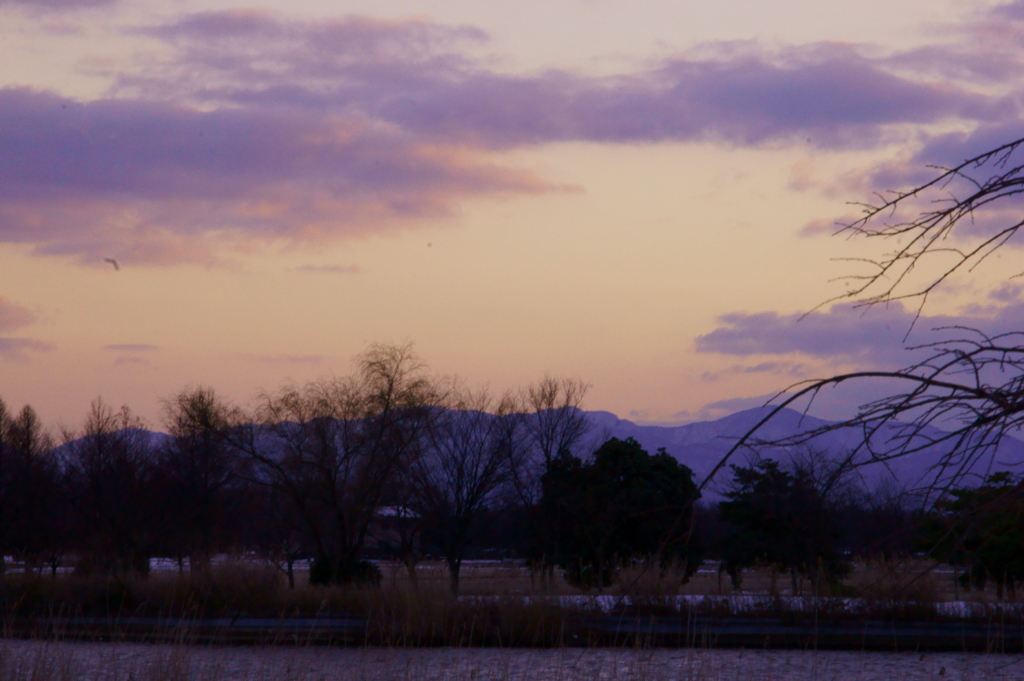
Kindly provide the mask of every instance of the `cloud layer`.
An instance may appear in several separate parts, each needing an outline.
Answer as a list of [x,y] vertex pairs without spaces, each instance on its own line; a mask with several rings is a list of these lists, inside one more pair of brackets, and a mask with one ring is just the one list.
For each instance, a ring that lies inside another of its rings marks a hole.
[[433,146],[360,120],[261,109],[229,108],[204,112],[177,104],[115,99],[80,104],[49,94],[9,88],[0,93],[0,240],[33,244],[42,253],[79,255],[98,262],[110,255],[132,262],[216,261],[218,244],[245,244],[249,239],[309,241],[372,229],[381,224],[396,225],[417,217],[449,215],[465,196],[539,192],[557,188],[527,173],[502,167],[456,149]]
[[32,10],[38,12],[50,12],[76,10],[115,4],[118,0],[0,0],[0,8],[7,6],[14,6]]
[[[24,362],[29,360],[29,353],[50,350],[54,346],[45,342],[30,338],[0,337],[0,360]],[[26,308],[0,296],[0,334],[7,333],[29,325],[35,322],[37,318],[35,314]]]
[[315,265],[307,264],[296,268],[298,271],[310,273],[343,274],[358,274],[363,270],[357,265]]
[[38,340],[27,338],[18,338],[0,337],[0,360],[14,361],[19,362],[27,362],[30,358],[30,352],[40,352],[52,350],[54,345]]
[[[836,305],[827,312],[785,315],[769,312],[751,314],[735,313],[719,317],[720,327],[696,339],[696,351],[742,357],[798,355],[859,366],[864,369],[893,369],[905,366],[916,357],[907,348],[963,334],[953,327],[977,329],[991,335],[1020,331],[1020,320],[1024,318],[1024,302],[1012,302],[994,309],[984,308],[965,311],[964,315],[952,316],[934,315],[915,318],[915,313],[896,303],[864,310],[847,305]],[[788,363],[766,362],[747,368],[751,371],[789,372],[792,367]],[[1004,287],[991,295],[993,300],[1018,300],[1007,295],[1020,292]]]
[[[393,23],[360,18],[310,24],[280,20],[264,13],[202,13],[148,31],[178,48],[177,60],[122,79],[122,88],[149,96],[175,86],[178,96],[198,102],[344,112],[387,123],[432,140],[497,148],[565,141],[648,142],[717,139],[747,145],[810,135],[817,145],[859,146],[874,143],[886,125],[929,123],[945,119],[996,120],[1013,108],[1012,102],[954,86],[898,75],[883,60],[868,58],[849,45],[823,43],[769,51],[752,42],[706,46],[700,55],[667,59],[644,71],[597,79],[561,69],[521,76],[498,73],[465,55],[464,44],[484,42],[487,36],[472,27],[448,27],[419,22]],[[248,46],[259,43],[258,56]]]
[[35,321],[36,315],[29,310],[1,296],[0,297],[0,333],[8,332],[30,324]]
[[159,346],[148,344],[136,344],[112,344],[104,346],[104,349],[117,352],[151,352],[159,350]]
[[[507,165],[501,151],[556,142],[641,143],[712,141],[738,146],[804,142],[832,148],[866,148],[904,134],[908,127],[956,121],[998,131],[1018,118],[1016,98],[928,75],[947,57],[924,52],[875,58],[854,46],[824,43],[769,50],[754,43],[718,44],[614,77],[594,77],[562,69],[530,74],[503,74],[472,55],[488,36],[474,27],[351,17],[337,20],[295,21],[255,11],[193,13],[166,24],[136,29],[136,33],[160,42],[171,56],[114,74],[118,84],[107,99],[79,102],[51,93],[15,88],[0,89],[0,241],[31,244],[40,254],[63,254],[98,263],[108,256],[135,263],[220,262],[227,252],[275,242],[306,244],[452,216],[466,199],[561,191],[572,187]],[[936,137],[919,155],[923,159],[944,142]],[[972,68],[984,72],[983,54]]]

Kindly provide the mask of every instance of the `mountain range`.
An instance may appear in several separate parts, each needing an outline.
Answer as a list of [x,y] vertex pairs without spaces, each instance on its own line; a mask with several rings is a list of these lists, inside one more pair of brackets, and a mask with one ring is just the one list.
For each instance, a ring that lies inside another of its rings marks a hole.
[[[771,411],[772,407],[760,407],[735,413],[716,420],[672,426],[638,424],[604,411],[584,411],[591,427],[583,443],[575,449],[580,454],[591,452],[609,438],[633,438],[652,454],[662,448],[693,471],[698,482],[704,481],[739,438],[748,432]],[[937,464],[949,454],[950,446],[943,444],[928,447],[916,454],[897,458],[884,463],[870,463],[857,468],[857,473],[869,489],[884,484],[911,489],[942,481],[950,472],[938,469]],[[758,438],[765,441],[784,440],[834,423],[784,408],[757,432]],[[1019,471],[1024,465],[1024,440],[1006,436],[1002,440],[995,454],[973,463],[968,472],[977,478],[999,470]],[[811,439],[809,444],[817,454],[833,457],[842,456],[863,444],[863,432],[857,428],[848,427],[830,430]],[[738,450],[728,464],[746,465],[756,456],[784,461],[801,447]],[[705,489],[704,498],[719,498],[731,479],[731,470],[725,465]],[[151,446],[156,448],[167,443],[172,438],[163,432],[145,431]],[[941,438],[942,430],[926,429],[925,434],[933,439]],[[875,439],[880,441],[896,433],[896,425]]]
[[[761,407],[735,413],[717,420],[676,426],[639,425],[607,412],[586,412],[592,426],[591,436],[595,442],[610,437],[622,439],[633,437],[651,454],[661,447],[692,470],[698,480],[703,480],[739,438],[770,412],[771,407]],[[858,469],[866,485],[873,487],[887,480],[909,488],[925,486],[948,474],[937,469],[936,465],[949,451],[949,446],[932,446],[918,454],[898,458],[885,463],[870,463]],[[784,408],[757,433],[762,440],[776,440],[815,430],[831,423]],[[982,476],[997,470],[1018,470],[1024,463],[1024,441],[1005,436],[994,456],[975,462],[970,472]],[[862,430],[855,428],[841,428],[820,435],[809,442],[816,451],[835,456],[851,451],[863,442]],[[731,478],[731,472],[726,466],[709,486],[705,496],[716,497]],[[757,452],[766,458],[785,459],[790,452],[776,448]],[[755,452],[739,451],[729,463],[746,464]],[[930,429],[932,437],[942,433],[937,429]]]

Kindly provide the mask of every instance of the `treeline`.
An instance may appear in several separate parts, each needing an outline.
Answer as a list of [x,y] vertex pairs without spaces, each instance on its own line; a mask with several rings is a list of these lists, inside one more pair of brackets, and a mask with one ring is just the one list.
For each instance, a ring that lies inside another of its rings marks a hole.
[[128,407],[114,408],[97,399],[81,428],[46,434],[31,406],[14,415],[0,405],[0,555],[17,557],[32,572],[56,568],[73,556],[77,574],[146,574],[153,556],[170,557],[194,571],[205,571],[216,553],[256,554],[279,565],[294,587],[296,562],[310,559],[309,580],[315,584],[377,583],[381,574],[368,555],[400,558],[415,582],[416,564],[428,555],[442,557],[448,564],[453,592],[458,592],[460,568],[467,555],[497,533],[507,549],[544,565],[550,558],[531,538],[542,521],[537,513],[548,463],[587,447],[588,424],[579,407],[587,387],[579,380],[548,378],[524,389],[495,398],[449,377],[431,377],[408,346],[373,345],[359,359],[355,374],[262,395],[251,412],[234,407],[208,388],[189,388],[163,403],[164,434],[152,433]]
[[[408,347],[374,345],[360,357],[356,374],[262,395],[250,412],[232,406],[208,388],[187,389],[163,403],[164,434],[152,433],[126,406],[116,410],[97,399],[81,428],[48,435],[30,406],[11,414],[0,402],[0,556],[15,556],[30,571],[52,571],[73,557],[77,574],[147,574],[152,556],[169,557],[201,573],[217,553],[254,554],[279,566],[294,587],[296,563],[310,559],[309,582],[316,584],[380,583],[381,574],[370,558],[400,559],[415,585],[417,564],[429,556],[446,561],[454,594],[458,592],[461,565],[467,557],[490,554],[525,558],[539,579],[549,579],[557,568],[579,588],[609,587],[624,566],[640,563],[687,579],[706,558],[720,559],[721,570],[739,587],[744,570],[760,566],[791,577],[794,590],[840,582],[854,561],[911,556],[927,543],[970,573],[964,584],[982,585],[987,578],[1012,587],[1017,573],[978,559],[979,551],[958,538],[966,532],[947,532],[940,542],[937,527],[954,528],[954,519],[980,513],[968,493],[926,515],[909,510],[905,495],[865,490],[838,459],[810,451],[789,457],[785,465],[766,459],[735,467],[721,503],[702,503],[692,472],[663,450],[651,455],[633,440],[607,439],[592,431],[580,405],[587,388],[580,380],[551,378],[497,398],[448,378],[430,376]],[[977,521],[959,529],[977,530]]]

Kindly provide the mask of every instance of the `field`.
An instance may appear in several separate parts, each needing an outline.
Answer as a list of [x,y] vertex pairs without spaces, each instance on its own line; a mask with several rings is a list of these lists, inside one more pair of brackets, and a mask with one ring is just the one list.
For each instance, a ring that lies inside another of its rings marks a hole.
[[951,653],[926,654],[883,652],[726,650],[566,649],[499,649],[447,648],[422,649],[340,648],[233,648],[194,646],[7,641],[0,644],[0,681],[293,681],[532,681],[890,681],[1009,681],[1019,679],[1024,668],[1024,656]]
[[[448,573],[443,563],[427,562],[418,567],[414,584],[403,566],[381,563],[383,582],[380,588],[312,587],[304,571],[296,575],[296,589],[289,589],[279,570],[253,561],[223,559],[201,574],[158,569],[145,578],[113,578],[8,574],[0,583],[0,604],[8,634],[42,638],[71,634],[78,638],[168,641],[182,636],[227,642],[306,641],[412,646],[496,646],[629,645],[657,640],[659,645],[692,645],[692,633],[699,630],[743,646],[747,638],[731,639],[722,626],[738,619],[766,626],[813,627],[812,636],[826,623],[840,631],[882,623],[990,626],[1024,626],[1024,608],[1011,601],[997,604],[993,590],[961,590],[950,567],[919,561],[859,565],[843,584],[812,593],[812,584],[764,571],[749,571],[739,591],[711,563],[680,587],[680,573],[641,565],[623,571],[616,584],[601,592],[583,592],[566,583],[556,569],[553,575],[532,574],[522,563],[480,560],[463,566],[460,597],[450,595]],[[657,621],[661,638],[643,637],[645,623]],[[790,628],[790,647],[807,635]]]
[[[381,589],[310,588],[303,572],[290,591],[278,570],[249,561],[221,560],[205,576],[158,569],[145,579],[99,580],[58,573],[57,577],[8,574],[0,585],[7,639],[0,642],[0,681],[68,681],[80,678],[146,681],[234,681],[356,679],[363,681],[446,679],[452,681],[513,681],[538,678],[572,681],[761,679],[768,681],[847,679],[1019,679],[1024,656],[985,654],[1004,650],[998,646],[971,647],[960,640],[932,651],[926,642],[883,646],[882,652],[848,652],[873,648],[858,637],[853,645],[819,646],[816,636],[796,645],[761,635],[753,646],[724,648],[712,638],[648,636],[607,628],[606,624],[732,622],[805,625],[813,612],[816,631],[880,621],[893,632],[903,624],[945,626],[968,620],[981,625],[1021,623],[1021,609],[1011,602],[996,606],[993,592],[960,590],[949,567],[920,561],[858,566],[837,595],[811,598],[806,582],[794,597],[790,579],[757,570],[746,575],[740,592],[710,564],[680,589],[677,576],[638,568],[624,573],[619,583],[601,594],[574,589],[557,575],[548,583],[516,562],[480,561],[464,565],[461,598],[450,596],[445,565],[429,561],[418,568],[415,588],[403,567],[384,563]],[[284,634],[289,621],[335,621],[342,616],[354,618],[358,630],[333,636]],[[230,624],[204,635],[211,618],[237,622],[257,617],[272,624],[266,635],[239,640],[229,637]],[[165,618],[167,627],[141,630],[137,625],[145,618]],[[80,626],[87,620],[104,626]]]
[[[953,567],[921,559],[870,564],[858,563],[842,585],[823,594],[874,599],[917,600],[941,602],[996,603],[995,588],[965,590],[958,584]],[[797,593],[793,594],[792,581],[787,574],[773,574],[765,569],[746,571],[743,576],[742,589],[734,588],[728,576],[717,569],[717,563],[707,562],[686,584],[679,586],[675,573],[662,574],[657,568],[643,567],[625,571],[615,585],[601,592],[605,595],[667,595],[745,597],[753,595],[810,596],[813,588],[805,580],[799,580]],[[577,590],[565,581],[558,570],[549,582],[532,575],[524,565],[515,562],[475,561],[464,565],[461,572],[460,594],[470,596],[593,596],[598,592]],[[448,570],[442,562],[426,562],[417,568],[418,587],[433,591],[445,591],[448,587]],[[398,589],[411,587],[405,568],[396,563],[383,563],[384,587]]]

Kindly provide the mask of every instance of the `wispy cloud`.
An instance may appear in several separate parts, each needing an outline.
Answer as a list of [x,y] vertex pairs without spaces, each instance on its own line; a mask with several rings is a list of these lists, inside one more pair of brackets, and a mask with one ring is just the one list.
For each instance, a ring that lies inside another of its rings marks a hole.
[[0,0],[0,7],[9,6],[18,7],[39,13],[72,11],[116,4],[117,0]]
[[734,413],[763,406],[770,401],[774,394],[757,396],[733,398],[711,402],[703,406],[695,412],[683,411],[678,412],[672,416],[680,422],[710,421],[719,419]]
[[52,350],[55,347],[50,343],[28,338],[18,338],[0,337],[0,359],[19,362],[27,362],[30,358],[29,352],[43,352]]
[[700,380],[706,382],[715,382],[724,377],[740,375],[767,374],[787,378],[791,380],[806,377],[812,369],[807,363],[801,362],[777,361],[768,361],[750,365],[736,364],[720,371],[705,371],[700,376]]
[[26,326],[32,323],[36,320],[36,315],[26,308],[15,303],[3,297],[0,297],[0,332],[8,332],[21,327]]
[[[419,22],[386,22],[357,17],[313,24],[285,20],[256,12],[209,12],[149,30],[180,50],[176,59],[153,69],[122,77],[125,91],[152,96],[174,86],[180,98],[188,101],[354,113],[366,119],[383,121],[433,141],[499,148],[564,141],[635,142],[715,140],[749,145],[795,137],[822,146],[862,146],[876,142],[886,125],[930,123],[948,118],[996,120],[1013,107],[1010,101],[918,78],[901,62],[901,73],[890,67],[891,59],[865,56],[856,46],[826,42],[768,50],[755,42],[708,44],[690,55],[665,59],[647,70],[600,78],[559,70],[523,75],[496,73],[458,50],[462,44],[486,41],[486,34],[469,27],[451,27]],[[261,45],[258,64],[240,46]]]
[[[1016,302],[990,309],[972,308],[961,315],[927,315],[919,317],[898,303],[865,311],[848,305],[836,305],[826,312],[784,315],[773,312],[728,314],[718,318],[722,325],[711,332],[696,339],[696,351],[746,357],[795,354],[870,368],[894,368],[905,366],[912,357],[906,350],[910,347],[948,337],[957,331],[933,332],[956,327],[978,329],[990,334],[996,334],[1019,330],[1019,323],[1024,313],[1024,303]],[[765,362],[754,366],[774,369],[775,362]]]
[[118,352],[151,352],[159,350],[159,346],[148,344],[111,344],[106,346],[102,349]]
[[993,291],[989,292],[988,297],[993,300],[1003,303],[1019,302],[1024,294],[1024,285],[1013,283],[1006,283]]
[[356,274],[363,270],[357,265],[313,265],[307,264],[296,268],[301,272],[318,273],[341,274]]
[[[41,352],[53,349],[52,344],[29,338],[0,337],[0,360],[23,362],[29,361],[31,352]],[[28,309],[0,296],[0,333],[10,332],[36,322],[36,315]]]
[[697,352],[713,352],[735,356],[774,355],[798,353],[819,357],[859,357],[876,351],[881,347],[902,347],[902,341],[914,318],[900,306],[894,305],[865,315],[848,305],[836,306],[828,312],[813,312],[805,316],[799,314],[781,315],[774,312],[728,314],[719,317],[720,326],[711,332],[696,339]]
[[92,260],[110,255],[137,263],[218,262],[218,253],[210,246],[251,248],[254,239],[314,243],[338,236],[394,227],[419,218],[451,215],[458,200],[466,196],[541,192],[559,189],[528,172],[504,168],[476,155],[434,146],[353,119],[239,108],[204,112],[181,106],[112,99],[80,104],[49,94],[9,88],[0,91],[0,153],[7,161],[0,168],[0,241],[32,243],[40,253],[73,254]]
[[[821,43],[769,49],[757,43],[712,44],[615,77],[595,77],[565,70],[509,75],[472,56],[489,38],[478,28],[417,21],[387,21],[358,17],[304,22],[257,10],[190,13],[177,20],[136,30],[166,44],[168,56],[114,75],[118,84],[109,98],[82,102],[21,87],[0,92],[0,241],[31,244],[39,254],[71,254],[89,262],[109,255],[141,264],[222,263],[229,252],[274,243],[306,245],[453,216],[467,199],[573,191],[575,187],[508,164],[500,151],[559,142],[636,143],[711,141],[733,145],[808,144],[831,148],[862,148],[890,141],[910,127],[951,121],[993,131],[1018,120],[1017,98],[931,77],[937,52],[877,57],[855,45]],[[881,168],[867,183],[885,180]],[[923,149],[917,161],[937,154]]]

